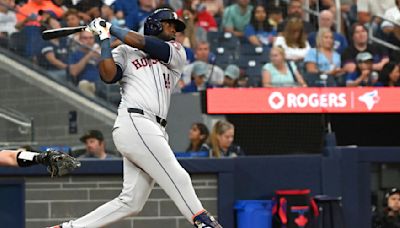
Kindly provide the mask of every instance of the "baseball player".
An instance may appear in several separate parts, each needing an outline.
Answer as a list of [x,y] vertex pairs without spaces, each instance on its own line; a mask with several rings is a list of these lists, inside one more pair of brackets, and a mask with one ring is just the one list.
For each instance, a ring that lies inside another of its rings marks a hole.
[[[125,217],[138,214],[142,209],[156,181],[161,186],[174,202],[186,219],[196,227],[217,228],[223,227],[204,209],[195,192],[189,175],[180,165],[176,159],[168,143],[168,136],[165,129],[167,123],[166,119],[169,107],[171,92],[181,75],[186,59],[185,49],[178,43],[174,41],[176,32],[182,32],[185,28],[185,24],[177,18],[176,13],[168,9],[157,9],[146,19],[144,27],[144,35],[112,25],[100,18],[94,20],[89,24],[89,29],[100,37],[102,49],[101,53],[102,59],[99,64],[99,70],[102,80],[107,83],[119,82],[121,86],[121,101],[113,130],[113,139],[117,148],[123,156],[124,169],[123,174],[124,179],[122,192],[119,196],[86,215],[82,217],[55,227],[70,228],[87,228],[102,227]],[[110,33],[125,43],[112,51],[110,47]]]
[[29,166],[41,164],[47,167],[47,169],[51,174],[51,176],[61,176],[66,174],[81,166],[80,165],[80,162],[74,158],[64,153],[52,150],[44,152],[39,153],[35,152],[20,150],[0,150],[0,166],[13,167],[29,167]]

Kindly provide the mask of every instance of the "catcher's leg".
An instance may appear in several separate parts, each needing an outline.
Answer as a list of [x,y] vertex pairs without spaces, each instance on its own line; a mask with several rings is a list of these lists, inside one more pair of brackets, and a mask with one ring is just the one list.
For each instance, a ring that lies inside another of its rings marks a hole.
[[113,200],[99,207],[95,210],[84,216],[75,220],[62,224],[62,228],[96,228],[104,226],[122,219],[128,216],[138,214],[142,209],[151,192],[154,185],[154,182],[152,178],[142,170],[129,161],[127,158],[124,158],[124,175],[123,188],[121,194]]

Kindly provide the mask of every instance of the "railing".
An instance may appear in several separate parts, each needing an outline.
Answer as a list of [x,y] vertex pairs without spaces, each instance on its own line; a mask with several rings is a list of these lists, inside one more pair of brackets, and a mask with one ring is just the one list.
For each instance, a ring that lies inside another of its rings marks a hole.
[[382,20],[382,22],[385,21],[392,23],[395,26],[400,28],[400,24],[398,22],[392,21],[386,18],[376,15],[375,15],[371,17],[370,25],[368,28],[369,41],[375,43],[379,44],[387,48],[388,48],[392,49],[396,51],[400,51],[400,47],[399,47],[380,38],[375,36],[374,32],[374,26],[371,26],[376,19],[377,18],[383,19]]
[[22,113],[12,108],[0,107],[0,118],[15,124],[18,125],[18,132],[23,135],[28,135],[29,133],[29,137],[28,141],[24,142],[0,142],[0,146],[18,146],[22,144],[28,144],[30,145],[34,144],[35,139],[34,130],[34,120],[32,117],[28,117]]

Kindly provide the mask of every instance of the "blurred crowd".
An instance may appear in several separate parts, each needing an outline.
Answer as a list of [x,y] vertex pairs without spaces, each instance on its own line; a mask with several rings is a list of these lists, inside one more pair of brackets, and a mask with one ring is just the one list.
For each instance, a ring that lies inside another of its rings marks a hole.
[[[171,7],[187,25],[187,29],[182,33],[176,34],[176,39],[184,45],[187,55],[187,64],[181,79],[175,92],[195,92],[215,87],[288,87],[339,86],[398,86],[400,76],[398,50],[370,42],[369,31],[376,37],[395,47],[400,45],[400,4],[400,0],[341,0],[340,9],[336,8],[334,0],[308,0],[309,6],[305,7],[305,0],[273,1],[261,0],[88,0],[0,0],[0,45],[44,68],[53,79],[73,83],[86,95],[93,97],[97,95],[100,82],[96,65],[100,58],[100,48],[95,36],[87,31],[61,38],[45,41],[40,37],[43,30],[64,27],[74,27],[87,24],[96,17],[102,17],[116,26],[126,27],[135,31],[142,32],[145,18],[154,10],[161,7]],[[340,10],[341,31],[336,30],[337,12]],[[118,46],[121,42],[113,39],[112,47]]]

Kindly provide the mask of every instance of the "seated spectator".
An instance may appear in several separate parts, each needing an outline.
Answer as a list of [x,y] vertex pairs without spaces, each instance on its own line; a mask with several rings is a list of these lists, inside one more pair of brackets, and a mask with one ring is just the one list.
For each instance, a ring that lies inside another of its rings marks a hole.
[[187,149],[186,148],[186,152],[209,151],[209,148],[206,142],[208,139],[209,135],[209,131],[207,127],[207,126],[202,123],[194,123],[194,125],[193,123],[189,132],[189,137],[190,143]]
[[114,5],[115,15],[120,22],[120,25],[123,24],[128,28],[134,30],[134,31],[138,31],[139,27],[139,21],[138,17],[139,11],[138,1],[126,0],[115,0]]
[[222,21],[222,26],[225,32],[229,32],[234,34],[235,36],[239,37],[243,37],[244,33],[245,25],[249,24],[252,13],[253,7],[250,3],[250,0],[237,0],[237,3],[231,5],[225,8]]
[[225,157],[234,157],[241,156],[245,155],[243,151],[239,145],[233,144],[234,138],[234,125],[228,121],[220,120],[215,123],[211,132],[209,140],[209,144],[211,151],[211,156],[216,158]]
[[[287,18],[283,22],[278,25],[278,33],[282,33],[285,29],[286,25],[290,19],[294,17],[303,19],[304,17],[304,13],[302,0],[290,0],[289,4],[287,8]],[[305,21],[306,20],[301,20],[302,25],[302,29],[303,27],[305,33],[308,34],[314,31],[315,31],[315,27],[311,24],[310,23]]]
[[[373,15],[383,16],[386,10],[395,6],[395,0],[357,0],[357,6],[358,22],[363,25],[371,22],[371,19]],[[380,20],[379,18],[377,22],[381,21]]]
[[372,67],[373,63],[373,55],[367,52],[362,52],[357,55],[356,59],[357,63],[357,68],[355,72],[350,74],[347,74],[346,81],[346,86],[350,87],[359,86],[371,86],[375,85],[378,80],[379,76],[377,72],[373,71]]
[[384,197],[384,203],[385,207],[382,213],[374,217],[372,227],[375,228],[395,228],[400,227],[400,190],[396,188],[392,188],[387,191]]
[[283,22],[283,17],[282,8],[273,5],[269,5],[265,8],[267,8],[268,20],[269,22],[272,26],[275,31],[278,31],[278,25]]
[[222,17],[224,9],[224,1],[222,0],[199,0],[200,4],[203,4],[209,14],[211,14],[214,18],[217,17]]
[[238,66],[234,64],[231,64],[227,66],[224,72],[224,77],[223,86],[229,88],[238,87],[238,82],[240,75],[240,70]]
[[63,18],[65,22],[67,27],[76,27],[82,25],[81,20],[79,16],[79,12],[77,10],[73,9],[70,9],[64,13]]
[[103,160],[104,159],[109,159],[116,158],[115,156],[111,154],[106,152],[104,138],[103,133],[97,130],[91,130],[86,133],[80,138],[80,141],[85,144],[86,152],[82,155],[78,157],[81,158],[95,158]]
[[399,65],[393,62],[386,63],[379,75],[379,77],[377,85],[382,86],[386,86],[390,87],[395,86],[399,86],[400,70],[400,69]]
[[180,15],[181,20],[185,21],[186,27],[186,28],[184,32],[185,36],[189,39],[190,45],[189,43],[189,47],[196,47],[198,42],[205,41],[207,40],[207,33],[205,29],[197,24],[197,19],[195,11],[191,9],[191,5],[189,3],[192,1],[188,1],[183,8],[178,15]]
[[345,50],[341,57],[341,61],[343,65],[343,69],[348,73],[352,73],[356,71],[356,56],[361,52],[370,52],[373,56],[373,71],[380,71],[387,62],[389,62],[387,51],[384,47],[378,47],[377,45],[368,43],[368,33],[367,29],[363,25],[359,23],[355,23],[352,27],[351,31],[352,33],[352,40],[351,45],[347,48]]
[[88,24],[94,19],[101,16],[101,8],[103,4],[104,3],[100,0],[80,0],[76,6],[76,9],[80,11],[80,15],[82,20],[86,23],[84,24]]
[[386,34],[391,34],[394,30],[395,27],[393,23],[391,22],[396,22],[400,24],[400,0],[394,0],[396,4],[396,5],[386,10],[385,14],[384,15],[384,19],[386,19],[389,21],[383,21],[381,25],[382,31]]
[[303,19],[296,17],[292,17],[287,23],[282,35],[277,37],[273,45],[276,46],[281,46],[285,51],[286,59],[298,62],[303,60],[307,53],[310,48],[310,46],[307,40],[307,35],[304,30],[303,25]]
[[201,61],[197,61],[193,63],[193,67],[191,75],[191,79],[190,83],[185,85],[181,90],[183,93],[194,92],[198,92],[206,90],[209,85],[206,79],[206,74],[208,73],[208,69],[207,64]]
[[[306,56],[304,60],[306,68],[306,73],[319,74],[325,74],[329,77],[337,77],[342,76],[344,72],[341,68],[341,60],[340,56],[334,49],[334,41],[333,34],[331,30],[327,28],[321,28],[317,34],[316,43],[316,48],[310,49]],[[336,86],[335,83],[328,86]]]
[[285,61],[285,52],[283,48],[277,47],[273,47],[270,52],[270,58],[271,62],[264,65],[262,69],[262,81],[263,87],[291,87],[300,86],[305,87],[307,86],[302,76],[299,72],[295,64],[291,61]]
[[[41,51],[41,55],[38,58],[38,64],[45,68],[54,79],[65,81],[66,79],[66,71],[68,60],[68,53],[67,38],[57,38],[45,42],[43,47]],[[60,23],[55,18],[49,17],[44,23],[48,25],[48,29],[52,29],[61,28]]]
[[220,86],[223,84],[224,74],[223,70],[218,66],[215,65],[213,61],[214,56],[210,51],[209,43],[205,41],[200,41],[202,42],[199,42],[195,49],[195,55],[196,61],[193,63],[186,66],[184,68],[182,76],[182,79],[180,80],[180,84],[186,85],[190,83],[191,81],[192,70],[195,62],[199,61],[205,62],[207,64],[208,68],[208,69],[205,80],[211,85],[216,86]]
[[196,26],[203,28],[206,32],[211,31],[216,31],[218,30],[218,26],[213,16],[207,11],[206,6],[206,5],[201,3],[197,1],[190,0],[186,0],[183,4],[184,4],[183,8],[177,11],[177,15],[185,20],[189,17],[193,17]]
[[17,22],[16,13],[10,10],[9,9],[13,8],[12,4],[14,4],[13,0],[0,0],[0,46],[4,47],[8,47],[9,39],[10,35],[15,32],[16,32],[16,30],[15,26]]
[[100,59],[100,55],[98,51],[94,50],[95,44],[94,35],[90,32],[84,31],[80,33],[79,38],[80,43],[82,44],[80,49],[70,54],[68,59],[69,67],[69,72],[71,76],[75,79],[80,90],[85,94],[90,97],[95,97],[95,83],[99,78],[99,73],[97,67],[97,63]]
[[[326,28],[332,30],[334,23],[334,16],[331,11],[327,10],[321,11],[321,12],[319,16],[319,29],[324,28]],[[340,54],[341,53],[346,49],[348,45],[347,40],[342,34],[332,31],[333,32],[334,40],[334,50]],[[316,45],[316,39],[317,33],[313,32],[308,35],[308,40],[311,47],[315,47]]]
[[262,5],[257,5],[253,10],[251,19],[249,24],[245,28],[245,36],[252,45],[259,46],[272,46],[273,43],[277,34],[276,30],[273,27],[269,22],[267,15],[266,8]]
[[25,38],[25,51],[24,55],[29,58],[36,62],[36,58],[40,53],[41,48],[43,43],[43,39],[41,37],[41,31],[40,27],[41,25],[40,21],[42,20],[41,16],[39,15],[39,11],[50,11],[55,14],[58,19],[63,15],[63,10],[59,7],[55,5],[50,1],[40,0],[29,0],[29,1],[16,9],[20,12],[24,12],[21,14],[17,14],[17,24],[14,26],[23,33]]
[[195,61],[195,57],[193,51],[190,47],[190,43],[188,38],[187,38],[183,32],[176,32],[175,36],[176,34],[175,40],[180,43],[181,43],[184,48],[185,48],[187,64],[193,63]]
[[113,5],[103,4],[101,8],[101,17],[112,24],[113,25],[119,26],[119,21],[114,14]]

